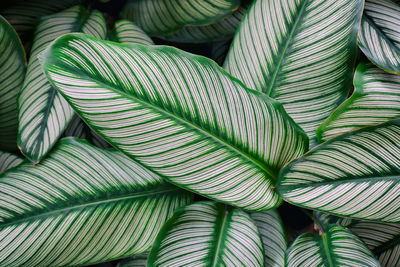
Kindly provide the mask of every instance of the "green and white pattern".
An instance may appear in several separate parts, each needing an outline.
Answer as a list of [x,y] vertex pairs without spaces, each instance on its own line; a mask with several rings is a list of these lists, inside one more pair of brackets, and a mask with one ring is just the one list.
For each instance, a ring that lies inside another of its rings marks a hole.
[[358,267],[364,266],[373,267],[380,267],[379,263],[361,240],[345,228],[341,226],[330,226],[327,231],[320,236],[315,233],[309,233],[301,235],[292,243],[287,252],[287,266],[296,267],[322,266],[327,267],[347,266]]
[[285,254],[287,247],[285,235],[283,225],[280,216],[276,210],[271,210],[267,211],[249,214],[254,221],[256,225],[261,236],[264,250],[264,266],[279,267],[285,266]]
[[104,19],[99,11],[94,11],[90,13],[80,6],[76,6],[58,13],[44,18],[38,26],[35,32],[35,37],[27,71],[22,90],[19,99],[19,115],[18,144],[23,154],[30,160],[37,163],[50,150],[67,126],[74,113],[71,107],[49,83],[39,63],[38,56],[48,45],[61,35],[73,32],[81,31],[99,38],[105,38],[106,34],[106,28]]
[[226,60],[224,66],[227,71],[244,82],[247,87],[258,90],[282,103],[289,115],[304,129],[311,139],[311,143],[316,143],[315,132],[317,128],[347,96],[351,86],[352,72],[355,59],[357,33],[363,8],[363,0],[325,0],[255,0],[242,21]]
[[23,160],[18,156],[7,152],[1,151],[0,152],[0,174],[1,174],[7,170],[20,164]]
[[374,63],[386,71],[393,73],[400,74],[400,4],[389,0],[366,0],[364,12],[362,19],[361,28],[358,37],[360,50]]
[[24,50],[17,34],[9,23],[0,15],[0,150],[13,151],[17,151],[17,135],[18,127],[17,104],[17,98],[23,82],[26,68],[26,60]]
[[162,35],[172,33],[187,25],[203,25],[213,23],[231,14],[240,5],[240,0],[177,0],[173,1],[165,0],[128,0],[122,11],[122,16],[126,19],[133,21],[147,33],[151,36]]
[[357,131],[345,134],[325,142],[290,164],[281,171],[277,186],[277,190],[282,197],[289,202],[299,206],[331,213],[340,216],[387,222],[400,222],[400,184],[398,179],[400,171],[400,148],[399,144],[400,136],[400,118],[377,126],[365,127]]
[[196,266],[200,267],[213,266],[249,266],[259,267],[264,266],[263,249],[261,240],[257,229],[249,215],[238,209],[230,209],[224,205],[213,202],[204,201],[189,205],[178,210],[174,214],[165,224],[158,235],[156,240],[150,253],[147,266]]
[[127,20],[118,20],[115,24],[113,29],[110,34],[110,39],[113,41],[125,44],[129,44],[136,43],[144,45],[152,45],[154,44],[150,37],[149,37],[144,33],[142,29],[133,23]]
[[78,139],[70,139],[62,140],[47,158],[35,167],[28,162],[6,172],[0,178],[0,261],[0,266],[63,266],[86,265],[134,255],[149,250],[161,226],[172,214],[175,209],[189,203],[192,198],[190,194],[164,182],[160,177],[118,151],[110,150],[102,150]]
[[376,67],[371,64],[360,64],[357,68],[354,78],[354,84],[355,90],[352,96],[343,103],[317,130],[317,135],[320,142],[322,142],[344,133],[352,131],[365,126],[382,123],[400,116],[400,75],[389,74]]
[[136,255],[129,258],[123,260],[118,263],[117,267],[146,267],[147,265],[148,254],[147,253],[143,253],[143,254]]
[[206,58],[193,55],[171,47],[161,46],[123,45],[99,40],[83,34],[71,34],[59,38],[43,55],[43,65],[47,76],[53,84],[66,98],[87,124],[111,144],[175,184],[204,196],[251,211],[258,211],[273,208],[281,201],[272,188],[280,168],[293,159],[303,154],[308,148],[307,136],[288,116],[280,104],[258,92],[247,89],[241,82],[233,78],[214,62]]

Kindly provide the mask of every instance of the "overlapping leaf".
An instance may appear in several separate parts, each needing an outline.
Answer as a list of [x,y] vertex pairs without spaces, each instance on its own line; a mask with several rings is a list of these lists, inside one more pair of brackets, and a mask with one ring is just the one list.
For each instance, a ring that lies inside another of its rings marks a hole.
[[324,1],[314,0],[256,0],[242,21],[226,60],[224,66],[227,71],[244,82],[247,87],[256,89],[278,100],[289,114],[306,132],[314,143],[316,129],[346,97],[351,86],[352,72],[355,58],[357,33],[363,7],[363,0],[345,0],[341,1],[331,0]]
[[143,253],[143,254],[136,255],[129,258],[123,260],[118,263],[117,267],[146,267],[147,265],[148,254],[147,253]]
[[376,126],[366,127],[354,132],[349,133],[330,140],[320,145],[286,167],[281,172],[277,186],[277,190],[284,199],[294,204],[304,207],[331,213],[342,216],[371,220],[377,220],[387,222],[400,222],[400,184],[399,180],[400,170],[400,148],[399,144],[400,136],[400,120],[398,119]]
[[173,1],[163,0],[129,0],[124,7],[122,11],[123,17],[135,22],[140,27],[148,34],[152,36],[157,35],[163,35],[175,32],[186,25],[201,25],[213,23],[232,13],[240,5],[240,0],[177,0]]
[[48,157],[36,166],[26,163],[4,173],[0,180],[0,262],[0,266],[68,266],[90,264],[128,256],[149,250],[159,230],[175,209],[190,202],[192,196],[188,193],[167,184],[160,177],[121,153],[113,150],[102,150],[77,139],[63,139]]
[[35,33],[35,37],[31,55],[26,75],[21,93],[19,97],[19,123],[18,144],[23,154],[33,162],[37,162],[50,150],[67,126],[73,115],[73,110],[55,89],[49,83],[42,69],[38,60],[38,55],[55,39],[64,34],[79,31],[92,35],[98,38],[104,38],[106,33],[105,21],[100,12],[96,11],[89,13],[81,6],[76,6],[58,13],[44,18],[38,26]]
[[225,206],[214,202],[201,202],[186,206],[176,211],[170,220],[168,220],[161,230],[149,255],[148,266],[258,266],[264,266],[263,250],[261,240],[257,228],[254,224],[249,215],[238,209],[229,209]]
[[0,174],[4,172],[8,169],[16,166],[22,162],[23,160],[19,157],[16,155],[6,152],[0,151]]
[[305,267],[312,266],[324,266],[328,267],[345,266],[351,266],[355,267],[366,266],[371,267],[376,266],[380,266],[379,262],[375,259],[373,255],[359,238],[341,226],[332,225],[321,236],[315,233],[309,233],[301,235],[292,243],[287,252],[287,266]]
[[378,66],[389,72],[400,74],[400,4],[389,0],[366,0],[364,12],[362,19],[361,28],[358,37],[360,48],[367,57]]
[[144,45],[152,45],[154,44],[150,37],[149,37],[144,33],[142,29],[133,23],[127,20],[118,20],[115,24],[113,29],[111,33],[110,34],[110,39],[113,41],[121,43],[126,44],[136,43]]
[[43,65],[49,79],[66,98],[85,121],[104,138],[114,146],[147,166],[173,183],[204,196],[253,211],[264,210],[276,206],[280,201],[272,187],[279,169],[289,161],[303,154],[307,147],[307,138],[298,126],[289,118],[280,104],[257,92],[247,89],[238,80],[234,79],[209,59],[192,55],[171,47],[155,47],[136,45],[123,45],[99,40],[83,34],[71,34],[59,38],[43,56]]
[[18,128],[17,107],[17,97],[23,83],[26,67],[26,62],[24,50],[20,41],[16,33],[9,23],[0,15],[0,150],[15,151],[17,150],[17,132]]

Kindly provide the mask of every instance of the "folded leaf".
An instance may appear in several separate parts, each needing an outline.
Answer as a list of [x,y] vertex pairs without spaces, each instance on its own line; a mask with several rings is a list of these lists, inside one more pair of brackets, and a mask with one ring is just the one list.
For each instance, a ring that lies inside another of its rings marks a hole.
[[374,63],[386,71],[393,73],[400,74],[400,5],[390,0],[366,0],[364,12],[362,19],[361,28],[358,36],[360,50]]
[[371,64],[360,64],[357,68],[354,78],[354,82],[355,90],[352,96],[343,103],[317,130],[317,135],[320,142],[330,139],[338,135],[355,130],[362,127],[382,123],[400,116],[400,76],[387,73],[375,67]]
[[215,22],[232,13],[240,5],[240,0],[221,0],[217,1],[209,0],[177,0],[173,1],[165,0],[129,0],[124,7],[122,11],[122,16],[134,22],[148,34],[152,36],[157,35],[163,35],[175,32],[186,25],[203,25]]
[[354,132],[349,133],[330,140],[318,146],[286,167],[281,171],[277,187],[278,192],[284,199],[293,204],[330,213],[341,216],[371,220],[376,220],[388,222],[400,222],[400,209],[399,205],[400,187],[399,177],[400,173],[400,148],[399,144],[400,136],[400,118],[377,126],[366,127]]
[[23,161],[21,158],[16,155],[6,152],[0,151],[0,174],[6,171],[6,170],[16,166],[19,164]]
[[264,266],[262,243],[257,228],[252,221],[249,215],[238,209],[229,209],[225,206],[214,202],[208,202],[204,201],[186,206],[176,211],[170,220],[168,220],[159,233],[148,258],[148,266],[241,266]]
[[92,35],[98,38],[104,38],[106,33],[105,21],[100,12],[96,11],[89,13],[81,6],[76,6],[58,13],[44,18],[38,26],[35,33],[35,37],[31,55],[26,75],[21,93],[19,97],[19,123],[18,144],[23,154],[30,160],[34,162],[39,162],[41,158],[47,154],[66,128],[74,113],[71,107],[51,85],[48,81],[42,69],[38,60],[38,54],[42,52],[48,45],[58,37],[64,34],[79,31]]
[[344,266],[351,266],[355,267],[366,266],[371,267],[376,266],[380,266],[379,262],[373,257],[373,255],[359,238],[341,226],[332,226],[325,232],[321,236],[315,233],[308,233],[300,236],[292,243],[287,252],[287,266],[305,267],[312,266],[325,266],[329,267]]
[[35,167],[29,163],[24,163],[2,175],[0,181],[0,262],[0,266],[63,266],[86,265],[139,254],[149,250],[161,226],[172,214],[173,210],[190,202],[192,195],[167,184],[160,177],[121,153],[113,150],[102,150],[78,139],[71,139],[62,140],[49,156]]
[[125,44],[137,43],[145,45],[152,45],[154,44],[150,37],[147,36],[140,27],[137,26],[133,23],[127,20],[118,20],[115,24],[113,29],[110,34],[110,39],[113,41]]
[[227,71],[244,82],[246,86],[262,92],[281,102],[288,113],[306,132],[314,143],[316,129],[347,96],[351,86],[352,72],[355,59],[357,34],[363,7],[363,0],[328,0],[324,1],[314,0],[256,0],[243,19],[235,37],[225,62],[224,67]]
[[99,40],[83,34],[71,34],[59,38],[43,55],[43,66],[48,77],[53,84],[67,99],[88,125],[114,146],[145,165],[171,182],[186,189],[216,200],[254,211],[269,209],[279,204],[280,200],[272,187],[279,169],[289,161],[303,154],[307,147],[307,138],[301,130],[287,115],[280,104],[255,91],[249,90],[209,59],[193,55],[171,47],[163,46],[119,45],[115,43]]
[[17,132],[18,128],[17,107],[17,97],[23,83],[26,67],[26,63],[25,52],[17,34],[8,22],[0,15],[0,150],[15,151],[17,150]]

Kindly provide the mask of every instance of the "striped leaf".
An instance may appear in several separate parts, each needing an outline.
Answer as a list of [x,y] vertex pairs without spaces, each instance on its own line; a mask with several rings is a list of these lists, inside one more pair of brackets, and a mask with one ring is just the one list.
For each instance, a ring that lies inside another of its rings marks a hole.
[[165,224],[160,231],[149,255],[147,266],[232,266],[264,266],[263,250],[261,240],[257,229],[249,215],[238,209],[230,209],[224,205],[213,202],[204,201],[189,205],[178,210],[174,214]]
[[150,248],[159,230],[175,209],[190,202],[192,196],[164,182],[160,177],[118,151],[110,150],[102,150],[78,139],[63,139],[48,157],[35,167],[28,162],[8,171],[1,176],[0,185],[0,266],[65,266],[84,265],[111,260],[145,252]]
[[280,101],[288,113],[308,134],[312,143],[315,143],[315,130],[347,96],[351,86],[352,72],[355,59],[357,33],[363,5],[363,0],[325,0],[256,0],[243,19],[235,37],[224,66],[227,71],[244,82],[246,86],[262,92]]
[[287,266],[294,267],[302,266],[306,267],[311,266],[324,266],[328,267],[347,266],[352,266],[356,267],[365,266],[371,267],[376,266],[380,266],[379,262],[375,259],[373,255],[359,238],[341,226],[332,225],[321,236],[315,233],[309,233],[301,235],[292,243],[287,252]]
[[17,107],[17,97],[22,85],[26,68],[26,62],[24,49],[16,33],[9,23],[0,15],[0,150],[15,151],[17,150],[17,132],[18,128]]
[[79,31],[92,35],[98,38],[104,38],[106,33],[105,21],[100,12],[96,11],[89,13],[81,6],[76,6],[58,13],[44,18],[38,26],[35,33],[35,37],[30,60],[28,66],[27,72],[19,99],[19,117],[18,144],[23,154],[30,160],[34,162],[40,161],[52,147],[65,129],[72,118],[74,113],[71,107],[51,85],[48,81],[39,63],[38,56],[53,40],[64,34]]
[[353,220],[349,218],[345,217],[340,217],[332,215],[327,213],[316,211],[314,211],[313,215],[314,219],[317,223],[319,227],[319,228],[324,229],[328,226],[332,224],[335,224],[347,227],[348,226],[352,223]]
[[264,250],[264,266],[271,266],[280,267],[285,266],[285,252],[287,247],[284,230],[280,216],[276,210],[270,210],[270,211],[254,213],[250,214],[250,216],[254,221],[256,225],[261,236],[262,241]]
[[215,22],[231,14],[240,5],[240,0],[177,0],[173,1],[165,0],[128,0],[122,11],[122,16],[127,19],[133,21],[147,33],[151,36],[160,35],[165,35],[176,31],[187,25],[203,25]]
[[364,12],[362,19],[360,31],[358,35],[359,47],[368,58],[374,63],[386,71],[393,73],[400,74],[400,4],[389,0],[366,0]]
[[303,154],[307,147],[307,138],[301,130],[287,115],[280,104],[257,92],[248,89],[239,81],[233,78],[211,60],[190,54],[171,47],[164,46],[120,45],[115,43],[99,40],[83,34],[71,34],[59,38],[43,55],[43,65],[48,77],[53,84],[65,97],[88,125],[114,146],[145,165],[171,182],[203,196],[252,211],[257,211],[273,208],[281,201],[272,188],[280,168],[291,160]]
[[352,131],[365,126],[377,124],[396,118],[400,116],[400,76],[387,73],[375,67],[371,64],[360,64],[357,68],[354,78],[354,82],[355,90],[352,96],[343,103],[317,130],[317,135],[320,142],[325,141],[343,133]]
[[0,174],[11,168],[16,166],[20,164],[23,160],[18,156],[7,152],[1,151],[0,152]]
[[127,20],[118,20],[115,24],[113,29],[110,34],[110,39],[113,41],[125,44],[129,44],[136,43],[144,45],[152,45],[154,44],[150,37],[147,36],[143,31],[143,30],[133,23]]
[[400,184],[398,179],[400,172],[400,148],[399,144],[400,136],[400,118],[377,126],[366,127],[354,132],[349,133],[330,140],[320,145],[286,167],[281,172],[277,187],[279,194],[287,201],[300,206],[335,214],[340,216],[371,220],[377,220],[387,222],[400,222]]
[[147,253],[143,253],[143,254],[136,255],[129,258],[123,260],[118,263],[117,267],[146,267],[147,265],[147,261],[148,255]]

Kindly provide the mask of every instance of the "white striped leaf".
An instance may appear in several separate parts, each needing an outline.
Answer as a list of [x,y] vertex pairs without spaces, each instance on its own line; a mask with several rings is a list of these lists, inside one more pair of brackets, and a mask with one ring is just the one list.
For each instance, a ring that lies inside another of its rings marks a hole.
[[256,225],[261,236],[262,241],[264,250],[264,266],[279,267],[285,266],[285,254],[287,247],[285,235],[284,230],[280,216],[276,210],[271,210],[267,211],[249,214],[254,221]]
[[377,124],[396,118],[400,116],[400,76],[385,72],[375,67],[371,64],[360,64],[357,68],[354,78],[354,84],[355,90],[352,96],[343,103],[317,130],[318,141],[322,142],[344,133],[352,131],[365,126]]
[[148,254],[147,253],[143,253],[143,254],[136,255],[129,258],[123,260],[118,263],[117,267],[146,267],[147,265]]
[[0,174],[11,168],[16,166],[20,164],[23,160],[18,156],[7,152],[1,151],[0,152]]
[[203,25],[215,22],[231,14],[239,6],[240,2],[239,0],[177,0],[173,1],[165,0],[128,0],[122,11],[122,16],[134,22],[148,34],[151,36],[160,35],[165,35],[176,31],[187,25]]
[[26,67],[26,61],[24,49],[16,33],[9,23],[0,15],[0,150],[15,151],[17,150],[17,133],[18,127],[17,104],[17,97],[23,83]]
[[374,63],[386,71],[393,73],[400,74],[400,4],[389,0],[366,0],[364,12],[362,19],[360,31],[358,35],[359,47],[368,58]]
[[152,45],[154,44],[150,37],[149,37],[144,33],[142,29],[133,23],[127,20],[118,20],[115,24],[113,29],[110,34],[110,39],[113,41],[125,44],[129,44],[136,43],[144,45]]
[[334,214],[340,216],[388,222],[400,222],[400,184],[399,180],[400,168],[400,148],[399,144],[400,136],[400,118],[377,126],[366,127],[356,131],[339,136],[320,145],[286,167],[280,172],[277,190],[284,199],[293,204],[304,207]]
[[305,266],[303,267],[314,266],[329,267],[348,266],[359,267],[363,266],[368,267],[380,266],[379,262],[375,259],[373,255],[359,238],[343,227],[332,225],[321,236],[316,233],[309,233],[301,235],[292,243],[287,252],[287,266],[294,267]]
[[112,150],[101,150],[80,139],[62,139],[49,156],[36,166],[28,162],[8,171],[1,176],[0,185],[0,266],[68,266],[92,264],[142,253],[149,250],[159,230],[175,209],[189,203],[192,198],[190,194],[164,182],[160,177],[118,151]]
[[36,29],[32,52],[23,86],[19,98],[19,115],[18,144],[23,154],[31,161],[37,162],[46,155],[66,128],[74,113],[71,107],[51,85],[48,81],[39,63],[38,56],[48,45],[58,37],[68,33],[80,31],[94,36],[98,38],[104,38],[106,34],[106,28],[104,19],[99,11],[94,11],[90,13],[80,6],[74,6],[74,7],[53,15],[43,18],[41,22]]
[[224,205],[208,201],[191,204],[179,209],[175,213],[165,224],[160,231],[155,241],[148,258],[148,266],[219,266],[253,266],[257,267],[264,266],[264,260],[262,243],[257,229],[249,215],[238,209],[231,209]]
[[280,199],[272,189],[279,169],[288,162],[304,153],[307,148],[307,137],[285,112],[280,104],[257,92],[248,89],[239,81],[233,78],[211,60],[191,54],[166,46],[119,45],[115,43],[99,40],[83,34],[71,34],[59,38],[43,55],[43,64],[48,77],[55,87],[62,93],[87,124],[114,146],[150,168],[173,183],[207,197],[252,211],[258,211],[272,208],[279,204]]
[[227,71],[244,82],[247,87],[255,89],[264,93],[279,101],[291,117],[304,129],[311,139],[311,143],[315,143],[315,130],[346,97],[351,86],[352,72],[355,59],[357,33],[362,12],[363,0],[256,0],[243,19],[234,39],[224,65]]

